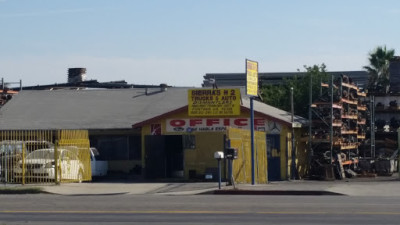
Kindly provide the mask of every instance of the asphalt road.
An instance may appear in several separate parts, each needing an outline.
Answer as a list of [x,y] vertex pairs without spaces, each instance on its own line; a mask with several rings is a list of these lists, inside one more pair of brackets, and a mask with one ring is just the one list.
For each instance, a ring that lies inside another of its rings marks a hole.
[[186,224],[312,224],[399,224],[400,218],[400,197],[361,197],[339,196],[228,196],[202,195],[176,196],[152,195],[65,196],[57,195],[38,194],[36,195],[0,195],[0,225],[19,224]]

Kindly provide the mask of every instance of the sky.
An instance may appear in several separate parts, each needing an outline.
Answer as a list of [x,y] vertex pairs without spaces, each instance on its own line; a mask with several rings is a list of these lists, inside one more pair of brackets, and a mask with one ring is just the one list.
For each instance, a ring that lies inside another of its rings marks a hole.
[[396,51],[396,55],[400,55],[400,0],[336,0],[332,1],[306,0],[144,0],[0,0],[0,77],[12,86],[21,80],[24,86],[39,85],[67,82],[68,68],[82,67],[87,69],[87,79],[102,82],[124,80],[131,84],[141,84],[156,85],[163,83],[174,86],[200,87],[205,73],[245,73],[245,59],[250,59],[259,62],[259,72],[294,72],[307,66],[325,64],[328,71],[345,71],[362,70],[368,63],[368,56],[377,46],[385,46]]

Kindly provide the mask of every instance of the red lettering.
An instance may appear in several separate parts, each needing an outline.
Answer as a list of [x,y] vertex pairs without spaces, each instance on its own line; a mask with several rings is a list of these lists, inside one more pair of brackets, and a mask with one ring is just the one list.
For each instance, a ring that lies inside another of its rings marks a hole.
[[257,126],[265,126],[265,122],[264,119],[258,118],[256,119],[254,119],[254,124],[255,128]]
[[180,120],[176,119],[178,120],[172,120],[170,121],[170,125],[174,127],[181,127],[185,125],[186,124],[185,120]]
[[189,123],[191,127],[192,126],[196,126],[198,124],[202,124],[202,119],[191,119]]
[[240,119],[235,119],[234,122],[235,125],[240,127],[241,126],[246,126],[248,123],[248,119],[244,118]]
[[224,126],[230,126],[230,119],[229,118],[225,118],[223,121]]
[[219,124],[220,120],[219,122],[219,119],[207,119],[207,123],[206,121],[207,126],[211,126],[215,124]]

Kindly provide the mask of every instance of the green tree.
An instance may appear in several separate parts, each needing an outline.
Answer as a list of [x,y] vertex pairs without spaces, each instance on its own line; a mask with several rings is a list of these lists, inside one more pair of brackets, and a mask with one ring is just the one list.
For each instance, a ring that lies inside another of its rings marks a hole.
[[369,92],[383,92],[387,93],[389,89],[389,78],[390,80],[389,66],[390,60],[394,57],[395,51],[394,49],[386,49],[386,46],[379,46],[370,53],[368,59],[370,64],[369,66],[365,66],[362,68],[366,69],[369,75],[368,84],[367,88]]
[[285,78],[281,85],[265,85],[262,87],[261,94],[265,103],[281,109],[286,111],[290,111],[291,107],[290,98],[290,90],[293,86],[294,105],[294,109],[295,115],[304,116],[302,117],[308,118],[309,101],[310,79],[312,78],[313,99],[319,98],[321,87],[321,82],[328,82],[329,77],[326,68],[325,63],[320,65],[308,66],[304,66],[305,71],[302,73],[299,69],[299,74],[291,78]]

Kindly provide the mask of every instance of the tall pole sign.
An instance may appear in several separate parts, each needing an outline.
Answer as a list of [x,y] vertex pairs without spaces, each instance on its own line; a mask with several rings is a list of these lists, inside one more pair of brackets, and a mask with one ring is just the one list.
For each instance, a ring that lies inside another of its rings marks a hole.
[[251,125],[250,129],[251,131],[251,165],[252,181],[252,185],[256,184],[255,183],[255,162],[254,137],[254,112],[253,103],[254,97],[258,97],[258,62],[246,59],[246,94],[251,97],[250,98],[250,105],[251,117],[250,115]]
[[257,97],[258,95],[258,62],[252,61],[246,59],[246,93],[247,95]]

